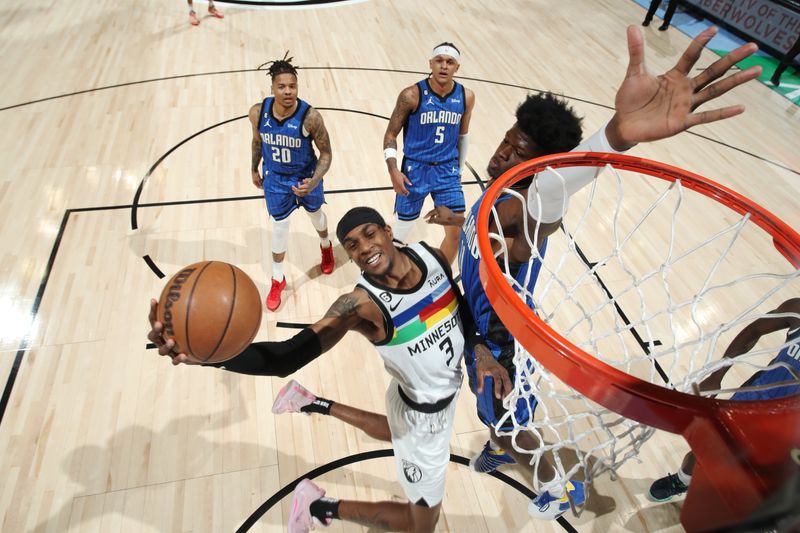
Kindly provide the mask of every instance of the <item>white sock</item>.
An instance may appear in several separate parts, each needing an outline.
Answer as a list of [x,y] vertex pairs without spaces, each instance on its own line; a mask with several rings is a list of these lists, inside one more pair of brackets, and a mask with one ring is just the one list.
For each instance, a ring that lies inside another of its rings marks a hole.
[[322,248],[326,249],[330,247],[331,246],[331,242],[329,238],[327,237],[320,237],[320,244]]
[[276,281],[280,282],[284,279],[284,275],[283,262],[277,262],[273,260],[272,263],[272,276]]
[[683,484],[688,486],[691,482],[691,478],[692,476],[687,474],[683,472],[683,470],[679,468],[677,472],[677,475],[679,479]]
[[561,498],[565,493],[565,487],[563,484],[559,484],[547,490],[550,494],[552,496],[555,498]]

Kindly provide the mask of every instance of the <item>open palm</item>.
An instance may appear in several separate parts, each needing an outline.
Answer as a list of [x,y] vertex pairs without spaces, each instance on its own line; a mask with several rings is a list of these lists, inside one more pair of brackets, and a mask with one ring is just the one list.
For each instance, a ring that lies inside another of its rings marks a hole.
[[692,78],[690,73],[705,46],[717,32],[716,26],[706,29],[694,39],[673,68],[659,76],[648,73],[645,67],[643,37],[638,26],[630,26],[627,33],[629,56],[629,63],[625,79],[617,92],[615,100],[616,113],[614,118],[618,123],[620,135],[631,144],[667,138],[696,125],[725,119],[743,113],[744,105],[734,105],[701,112],[694,112],[699,106],[760,75],[761,67],[751,67],[720,80],[736,63],[756,52],[758,48],[754,43],[745,44],[710,65]]

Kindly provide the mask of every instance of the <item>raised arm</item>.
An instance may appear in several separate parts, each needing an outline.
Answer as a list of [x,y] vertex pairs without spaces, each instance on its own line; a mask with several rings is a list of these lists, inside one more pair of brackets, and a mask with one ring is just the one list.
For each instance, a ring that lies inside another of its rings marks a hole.
[[330,138],[321,115],[316,109],[310,108],[304,120],[303,127],[308,131],[314,142],[319,152],[318,162],[313,176],[304,179],[302,183],[298,186],[293,188],[295,194],[302,197],[308,194],[318,186],[329,169],[332,161],[332,154]]
[[260,172],[261,152],[261,138],[259,132],[259,126],[261,103],[252,106],[249,111],[249,119],[252,129],[251,154],[251,175],[253,184],[259,188],[263,188],[263,180]]
[[[641,142],[656,141],[674,136],[696,125],[727,119],[744,112],[744,105],[734,105],[701,112],[695,111],[698,107],[759,76],[762,67],[754,66],[722,78],[734,65],[758,51],[754,43],[745,44],[716,61],[696,75],[691,77],[692,69],[699,59],[703,49],[717,32],[717,28],[711,27],[698,34],[684,52],[674,67],[661,75],[651,74],[645,67],[643,38],[639,26],[629,26],[627,32],[629,63],[625,77],[615,97],[615,113],[607,125],[580,144],[574,151],[589,151],[606,152],[627,150]],[[532,235],[537,220],[555,230],[571,195],[590,183],[597,175],[597,170],[588,166],[559,170],[559,176],[552,172],[542,172],[528,191],[529,230]],[[539,239],[546,232],[543,226],[538,233]]]
[[417,86],[411,86],[402,90],[399,95],[384,136],[383,146],[385,159],[395,192],[405,196],[409,194],[405,184],[412,184],[408,179],[397,167],[397,139],[408,117],[417,107],[419,103],[419,96]]

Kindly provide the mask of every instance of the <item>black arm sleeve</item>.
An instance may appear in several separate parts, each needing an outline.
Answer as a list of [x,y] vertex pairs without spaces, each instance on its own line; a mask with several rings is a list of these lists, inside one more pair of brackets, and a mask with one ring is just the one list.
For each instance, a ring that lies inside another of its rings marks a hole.
[[309,328],[305,328],[292,338],[278,342],[261,342],[250,344],[242,353],[227,361],[205,365],[243,374],[286,377],[320,356],[322,352],[319,336]]

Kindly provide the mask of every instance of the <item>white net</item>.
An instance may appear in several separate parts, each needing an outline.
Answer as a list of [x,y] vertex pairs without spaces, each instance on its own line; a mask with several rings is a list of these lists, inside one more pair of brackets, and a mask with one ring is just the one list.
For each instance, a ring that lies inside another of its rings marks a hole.
[[[774,356],[787,345],[786,331],[767,336],[751,351],[736,358],[721,358],[728,344],[740,330],[790,298],[800,296],[800,272],[775,250],[770,236],[751,222],[749,214],[740,215],[725,205],[683,186],[680,181],[670,182],[606,165],[605,169],[585,168],[585,172],[599,172],[599,178],[571,199],[560,230],[549,237],[544,259],[534,245],[541,228],[529,228],[528,244],[533,251],[529,262],[542,261],[538,280],[506,278],[516,291],[552,329],[586,352],[636,378],[686,393],[699,394],[697,385],[721,366],[730,366],[721,390],[702,392],[728,399],[753,373],[775,367]],[[599,406],[559,380],[517,343],[514,362],[517,370],[513,392],[503,401],[507,409],[521,399],[536,407],[535,416],[526,426],[519,426],[509,412],[499,425],[512,420],[516,426],[510,434],[518,451],[532,454],[534,489],[549,490],[573,477],[590,482],[607,471],[613,479],[621,465],[635,456],[655,430]],[[491,236],[496,258],[504,272],[511,272],[507,248],[512,239],[503,234],[495,203]],[[506,202],[517,202],[527,211],[525,190],[506,189]],[[556,478],[539,478],[541,460],[549,461],[556,470]],[[531,434],[538,445],[532,451],[517,442],[522,431]]]

